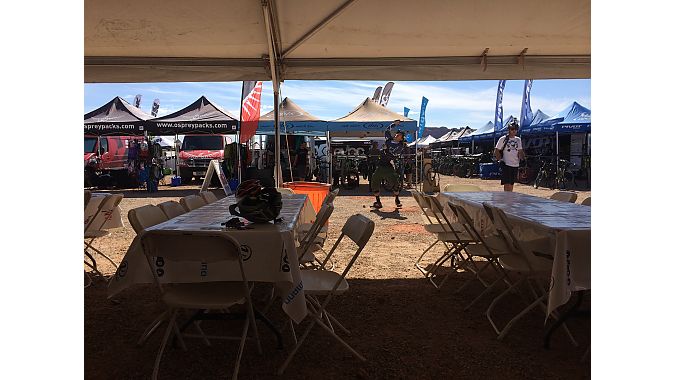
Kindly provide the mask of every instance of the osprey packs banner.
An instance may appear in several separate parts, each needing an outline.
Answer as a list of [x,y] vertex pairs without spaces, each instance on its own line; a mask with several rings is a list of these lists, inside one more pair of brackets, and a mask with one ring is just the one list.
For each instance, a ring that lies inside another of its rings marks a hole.
[[404,107],[404,117],[408,117],[408,113],[410,112],[410,109],[406,107]]
[[505,84],[507,80],[500,80],[498,86],[496,102],[495,116],[494,127],[494,132],[501,131],[503,124],[503,110],[502,101]]
[[134,105],[136,108],[140,108],[140,105],[142,96],[141,94],[137,94],[135,97],[134,101]]
[[428,99],[427,98],[423,96],[422,99],[420,114],[419,123],[419,129],[418,136],[421,137],[425,128],[425,112],[428,101]]
[[242,97],[240,117],[240,143],[245,143],[254,135],[258,127],[258,123],[260,116],[262,85],[262,81],[244,81],[242,89]]
[[386,107],[389,100],[394,83],[395,82],[388,82],[385,86],[383,90],[382,96],[380,102],[380,104],[384,107]]
[[530,125],[533,119],[533,114],[530,103],[530,92],[532,87],[533,79],[528,79],[530,80],[525,80],[521,111],[520,116],[520,126],[523,127]]

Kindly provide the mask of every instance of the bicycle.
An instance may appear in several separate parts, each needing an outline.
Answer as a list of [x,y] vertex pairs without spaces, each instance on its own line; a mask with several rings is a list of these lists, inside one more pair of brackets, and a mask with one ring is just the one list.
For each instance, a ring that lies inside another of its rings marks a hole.
[[[572,168],[575,167],[575,164],[567,160],[559,159],[559,163],[555,183],[557,188],[564,190],[567,188],[572,189],[577,188],[577,184],[575,178]],[[568,186],[571,183],[572,187]]]
[[556,176],[556,169],[552,161],[545,161],[541,165],[533,185],[535,189],[539,188],[540,186],[544,186],[552,188],[555,188],[554,183]]

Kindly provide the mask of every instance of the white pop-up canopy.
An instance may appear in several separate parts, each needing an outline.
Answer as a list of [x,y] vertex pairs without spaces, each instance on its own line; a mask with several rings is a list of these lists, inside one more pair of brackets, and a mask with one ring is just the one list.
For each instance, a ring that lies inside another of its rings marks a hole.
[[[413,4],[407,0],[284,0],[202,0],[198,4],[177,0],[87,0],[84,11],[84,82],[146,82],[223,81],[292,79],[311,80],[453,80],[501,79],[589,78],[591,57],[590,37],[591,23],[591,0],[516,0],[505,2],[490,0],[429,0]],[[278,73],[270,71],[270,58],[274,58]]]

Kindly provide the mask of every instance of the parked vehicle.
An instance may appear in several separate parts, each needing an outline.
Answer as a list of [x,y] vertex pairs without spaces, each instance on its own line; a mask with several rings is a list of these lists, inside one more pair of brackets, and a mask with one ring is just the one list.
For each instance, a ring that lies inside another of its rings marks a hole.
[[98,184],[98,179],[104,176],[111,185],[126,186],[131,180],[126,166],[128,159],[128,142],[131,140],[143,140],[143,137],[121,136],[103,136],[99,137],[91,135],[85,135],[84,140],[84,158],[85,186],[94,186]]
[[226,139],[225,135],[203,135],[185,135],[182,142],[178,158],[178,166],[179,174],[183,183],[189,183],[193,178],[198,179],[203,178],[206,174],[210,161],[216,159],[220,162],[223,162],[224,146],[226,143]]

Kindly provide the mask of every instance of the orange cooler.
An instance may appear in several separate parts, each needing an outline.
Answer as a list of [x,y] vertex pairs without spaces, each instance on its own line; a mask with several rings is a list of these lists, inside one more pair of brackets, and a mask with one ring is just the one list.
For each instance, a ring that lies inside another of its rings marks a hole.
[[288,182],[282,184],[283,187],[292,189],[295,193],[308,195],[308,197],[316,213],[318,213],[321,207],[323,201],[331,189],[331,185],[322,183],[314,182],[297,181],[295,182]]

